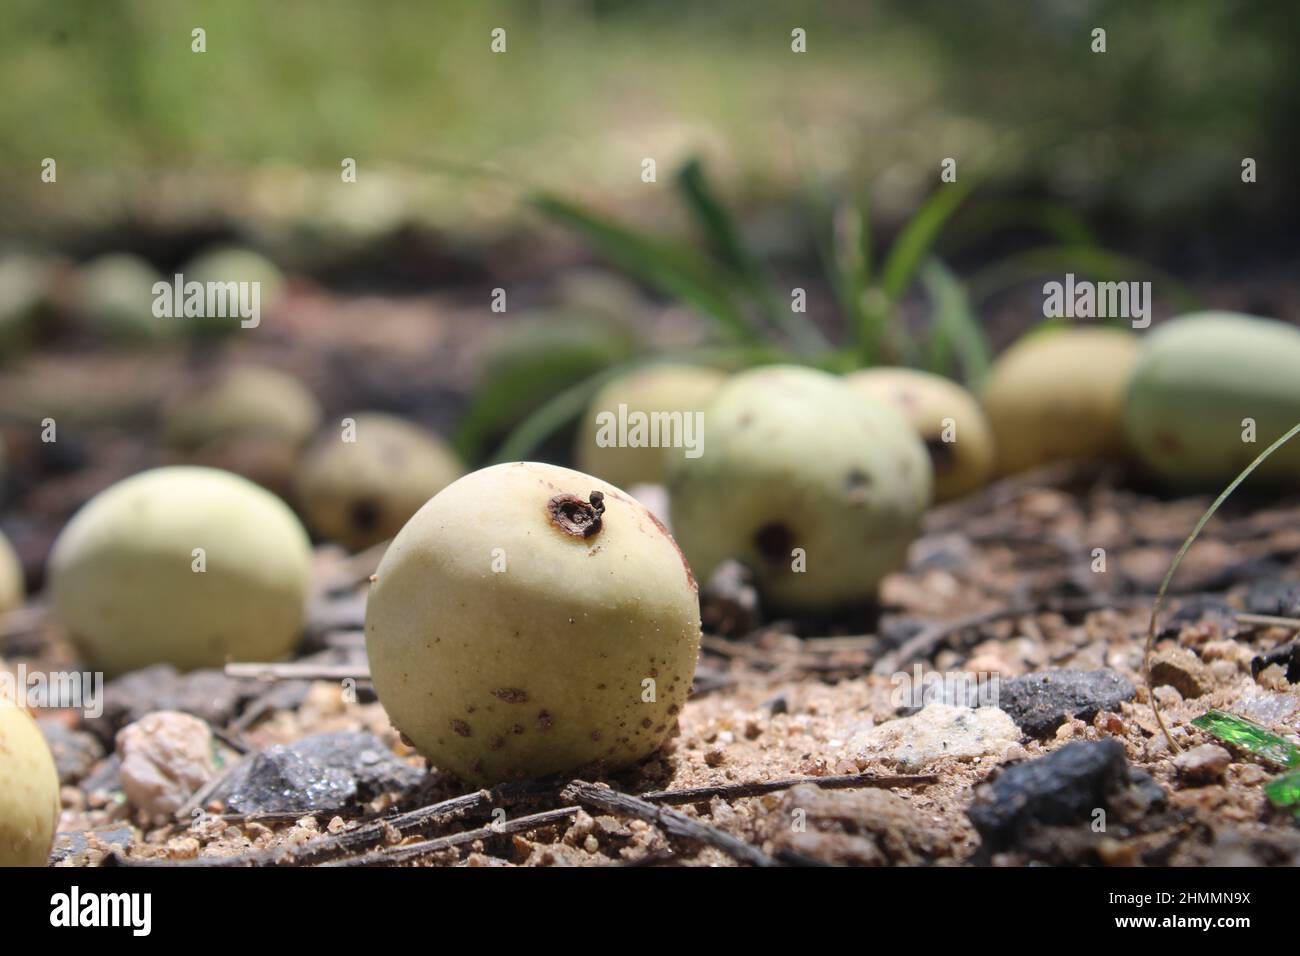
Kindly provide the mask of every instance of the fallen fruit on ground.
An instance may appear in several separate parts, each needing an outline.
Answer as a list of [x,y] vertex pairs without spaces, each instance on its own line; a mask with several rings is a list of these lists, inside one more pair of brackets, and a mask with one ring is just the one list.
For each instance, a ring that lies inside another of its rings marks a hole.
[[327,429],[309,448],[300,467],[296,486],[299,505],[314,533],[356,551],[385,540],[395,535],[417,510],[464,471],[458,457],[439,437],[395,416],[381,413],[359,413],[343,419],[339,427]]
[[284,275],[276,264],[258,252],[237,246],[220,246],[205,250],[184,264],[180,270],[186,287],[195,281],[207,289],[222,289],[225,294],[223,307],[216,310],[217,314],[208,314],[205,301],[204,314],[189,319],[196,331],[209,334],[225,334],[240,328],[242,322],[247,320],[239,311],[241,300],[250,305],[255,290],[260,317],[276,306],[285,292],[286,282]]
[[110,253],[79,267],[73,281],[73,310],[87,329],[113,340],[124,342],[162,337],[179,329],[178,320],[153,315],[154,286],[162,277],[145,259],[126,253]]
[[0,694],[0,867],[21,866],[44,866],[48,861],[61,810],[58,777],[52,755],[37,724],[23,707]]
[[766,600],[778,608],[815,611],[872,599],[882,576],[900,567],[931,496],[932,474],[925,448],[913,429],[892,407],[864,397],[836,376],[803,367],[770,366],[739,374],[724,386],[706,408],[707,450],[698,459],[671,458],[669,485],[673,528],[699,579],[706,580],[721,562],[731,557],[752,567]]
[[644,508],[617,487],[577,471],[539,463],[509,463],[490,467],[460,478],[427,503],[396,536],[380,564],[369,595],[366,614],[366,641],[376,692],[394,724],[434,766],[480,784],[592,768],[615,769],[635,763],[655,751],[672,730],[690,689],[701,636],[696,583],[672,538]]
[[691,450],[682,446],[683,440],[704,441],[697,426],[703,408],[726,380],[726,373],[706,367],[672,363],[663,363],[640,368],[609,382],[597,392],[580,422],[575,449],[577,467],[626,489],[638,484],[663,484],[668,456],[681,456]]
[[[1177,485],[1216,486],[1233,478],[1265,448],[1300,420],[1300,331],[1281,322],[1226,312],[1195,313],[1164,323],[1151,333],[1144,346],[1124,406],[1124,422],[1129,439],[1142,462],[1162,478]],[[1300,445],[1290,441],[1261,464],[1255,474],[1262,480],[1293,480],[1300,475]]]
[[996,466],[992,431],[985,414],[972,394],[956,383],[939,375],[912,369],[883,367],[860,370],[845,377],[846,383],[865,395],[893,406],[907,419],[923,441],[929,453],[934,474],[936,501],[950,500],[981,487],[990,480]]
[[312,554],[305,530],[285,504],[269,492],[236,475],[214,469],[176,466],[147,471],[118,482],[92,499],[72,518],[55,543],[48,566],[54,614],[93,665],[113,675],[160,662],[184,669],[219,666],[229,660],[272,660],[292,650],[302,630]]
[[242,365],[223,369],[173,396],[164,411],[163,427],[166,444],[185,462],[230,470],[284,495],[290,492],[302,450],[319,427],[323,412],[312,393],[293,376],[269,367]]
[[0,532],[0,616],[8,611],[22,606],[25,594],[25,585],[22,567],[17,555],[5,535]]
[[1126,449],[1122,422],[1123,398],[1136,363],[1140,340],[1129,332],[1106,328],[1040,330],[1024,337],[999,357],[992,368],[981,398],[994,434],[1000,473],[1008,474],[1063,460],[1107,459],[1123,456]]

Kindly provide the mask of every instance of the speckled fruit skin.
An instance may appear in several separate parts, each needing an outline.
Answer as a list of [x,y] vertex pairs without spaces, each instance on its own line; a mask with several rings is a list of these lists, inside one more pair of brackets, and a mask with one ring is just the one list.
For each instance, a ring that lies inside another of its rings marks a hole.
[[638,369],[609,382],[596,394],[580,422],[575,445],[575,460],[578,468],[620,486],[629,488],[638,484],[662,484],[665,480],[668,455],[681,456],[684,450],[675,448],[601,446],[596,442],[600,429],[598,414],[607,411],[617,417],[620,404],[627,405],[629,412],[678,412],[684,415],[700,412],[727,379],[726,373],[706,367],[665,363]]
[[22,605],[25,592],[24,576],[20,561],[4,534],[0,532],[0,618],[6,612]]
[[[812,369],[775,365],[741,373],[724,386],[705,410],[705,452],[699,459],[672,459],[669,481],[672,525],[696,575],[705,580],[723,559],[734,558],[754,569],[767,606],[796,611],[821,611],[873,598],[881,577],[901,566],[932,493],[931,463],[922,442],[901,415],[883,403],[864,397],[837,377]],[[806,554],[806,570],[794,570],[792,551],[798,547]]]
[[[674,727],[691,685],[701,636],[696,583],[671,537],[645,509],[615,486],[574,470],[524,461],[493,466],[462,477],[426,504],[397,535],[380,564],[366,606],[366,638],[375,689],[394,724],[437,767],[480,785],[589,768],[615,769],[635,763],[655,751]],[[605,496],[599,530],[587,537],[563,531],[552,517],[552,500],[563,494],[588,502],[595,491]],[[646,681],[653,681],[653,701],[645,701]]]
[[[291,511],[275,496],[240,477],[214,469],[179,466],[146,471],[115,484],[88,502],[61,533],[50,556],[49,575],[54,612],[93,665],[115,675],[157,663],[170,663],[181,669],[219,666],[228,660],[270,660],[284,655],[296,644],[303,626],[312,555],[306,532]],[[194,548],[205,549],[206,572],[193,571]]]
[[1140,339],[1129,332],[1109,328],[1051,329],[1028,334],[1000,356],[993,366],[981,398],[994,435],[1000,473],[1009,474],[1061,460],[1090,460],[1122,457],[1126,451],[1122,422],[1124,395],[1137,360]]
[[[1269,445],[1300,420],[1300,331],[1281,322],[1233,313],[1209,312],[1186,315],[1159,325],[1146,340],[1125,402],[1124,421],[1127,435],[1143,464],[1173,485],[1213,486],[1228,482]],[[1294,438],[1262,463],[1250,480],[1294,480],[1300,476],[1300,443]],[[1248,417],[1256,423],[1255,443],[1242,442],[1243,422]]]
[[379,413],[362,413],[349,416],[355,423],[355,442],[342,441],[342,427],[327,428],[308,450],[300,466],[296,488],[298,504],[314,533],[356,551],[381,542],[395,535],[423,504],[462,474],[463,466],[453,451],[440,438],[395,416]]
[[36,723],[25,709],[0,695],[0,867],[47,865],[60,814],[59,782],[53,757]]
[[[980,488],[992,478],[995,467],[995,449],[991,426],[974,396],[958,384],[942,376],[908,368],[872,368],[845,375],[845,382],[862,394],[893,406],[909,421],[927,447],[934,472],[935,501],[948,501]],[[943,442],[945,419],[951,419],[955,427],[955,441]]]

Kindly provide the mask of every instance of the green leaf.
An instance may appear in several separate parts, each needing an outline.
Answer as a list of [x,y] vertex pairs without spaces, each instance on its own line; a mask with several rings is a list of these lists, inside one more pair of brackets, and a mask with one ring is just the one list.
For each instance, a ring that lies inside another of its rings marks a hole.
[[975,388],[985,379],[991,364],[991,347],[962,285],[954,273],[940,260],[930,257],[920,270],[920,280],[932,302],[932,318],[928,346],[930,370],[955,377],[952,367],[954,355],[962,371],[961,379]]
[[872,277],[870,223],[866,203],[846,204],[835,211],[831,225],[832,234],[831,253],[828,263],[841,305],[852,324],[862,363],[868,365],[878,362],[882,351],[884,332],[884,316],[877,310],[868,308],[867,296]]
[[626,271],[638,277],[667,295],[691,304],[716,322],[726,334],[734,340],[754,342],[762,339],[734,297],[729,284],[729,276],[702,254],[686,246],[641,234],[557,197],[543,194],[534,198],[533,204],[548,217],[586,237],[599,251]]
[[944,184],[925,201],[904,227],[890,249],[881,270],[881,287],[891,303],[896,303],[909,286],[945,224],[969,194],[973,180],[968,178],[959,183]]
[[1218,710],[1212,710],[1192,720],[1192,725],[1204,730],[1221,740],[1237,746],[1271,762],[1287,767],[1292,767],[1300,763],[1300,748],[1252,721]]
[[714,253],[736,276],[739,282],[749,293],[772,325],[787,332],[801,348],[814,351],[826,348],[828,343],[817,328],[801,313],[793,312],[775,293],[768,272],[760,260],[745,243],[733,218],[713,190],[698,159],[691,159],[677,172],[676,183],[687,208],[701,229]]
[[977,246],[990,237],[1009,230],[1030,229],[1043,234],[1061,246],[1082,247],[1096,247],[1099,242],[1081,218],[1069,207],[1054,201],[1002,199],[973,200],[966,208],[960,221],[954,223],[945,233],[945,246],[949,251]]
[[1264,793],[1275,806],[1293,808],[1296,815],[1300,818],[1300,771],[1293,771],[1269,781],[1264,787]]

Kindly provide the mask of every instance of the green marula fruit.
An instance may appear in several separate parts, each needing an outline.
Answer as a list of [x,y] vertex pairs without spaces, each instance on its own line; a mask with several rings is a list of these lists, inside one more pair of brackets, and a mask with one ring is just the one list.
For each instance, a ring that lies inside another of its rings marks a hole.
[[[250,289],[256,284],[260,317],[276,307],[284,295],[287,284],[284,274],[274,262],[253,250],[235,246],[221,246],[205,250],[184,264],[180,269],[185,285],[196,281],[206,288],[209,283],[235,283]],[[205,315],[185,320],[191,323],[193,329],[203,334],[223,335],[240,328],[242,319],[238,312],[239,294],[227,298],[226,315]]]
[[669,488],[673,528],[698,577],[707,578],[722,561],[731,557],[753,568],[766,600],[777,609],[820,611],[871,599],[882,577],[902,565],[932,494],[932,473],[925,447],[909,424],[893,408],[863,396],[834,375],[802,367],[770,366],[733,376],[705,408],[705,453],[698,458],[670,458]]
[[176,319],[158,318],[153,314],[154,286],[162,277],[148,262],[133,254],[115,253],[102,256],[80,267],[75,274],[72,284],[72,309],[88,329],[114,340],[133,341],[164,337],[180,329]]
[[701,636],[696,582],[671,536],[645,508],[615,486],[579,472],[546,464],[520,462],[491,466],[457,480],[426,504],[396,536],[377,569],[366,608],[366,640],[376,692],[396,727],[437,767],[482,784],[585,769],[615,769],[633,764],[656,750],[671,731],[691,685]]
[[0,695],[0,867],[23,866],[30,867],[45,866],[49,858],[61,811],[59,782],[53,757],[37,724],[23,707]]
[[[1300,421],[1300,331],[1281,322],[1226,312],[1208,312],[1189,315],[1164,323],[1151,332],[1144,345],[1124,405],[1124,423],[1129,440],[1144,464],[1172,484],[1204,486],[1227,483],[1266,447]],[[1263,481],[1300,478],[1300,443],[1293,439],[1262,463],[1256,473]]]
[[310,527],[320,536],[340,543],[352,550],[359,550],[393,537],[422,505],[463,473],[463,466],[453,451],[437,436],[395,416],[381,413],[360,413],[343,420],[345,424],[339,431],[326,430],[309,448],[300,467],[297,482],[297,499]]
[[[579,425],[575,446],[575,461],[579,469],[626,488],[641,484],[664,484],[668,457],[684,455],[682,447],[664,447],[670,435],[680,437],[692,432],[687,416],[697,416],[728,377],[724,372],[699,366],[665,363],[640,368],[606,383],[593,398]],[[619,421],[628,422],[626,445],[618,442]],[[645,434],[638,436],[634,428],[642,419],[647,423]],[[656,433],[661,447],[651,445]]]
[[312,555],[306,532],[286,505],[269,492],[236,475],[214,469],[178,466],[149,470],[119,482],[94,497],[73,518],[54,544],[48,566],[54,613],[93,665],[115,675],[157,663],[170,663],[181,669],[221,666],[227,660],[270,660],[288,653],[298,641],[304,621]]
[[1129,332],[1106,328],[1043,330],[1023,337],[999,357],[992,368],[981,398],[994,435],[1000,473],[1009,474],[1063,460],[1084,460],[1122,457],[1126,450],[1122,422],[1123,397],[1137,361],[1140,340]]
[[844,381],[864,395],[892,406],[908,420],[926,446],[934,473],[936,501],[948,501],[980,488],[992,478],[996,456],[991,427],[975,397],[959,384],[938,375],[911,368],[868,368],[848,375]]

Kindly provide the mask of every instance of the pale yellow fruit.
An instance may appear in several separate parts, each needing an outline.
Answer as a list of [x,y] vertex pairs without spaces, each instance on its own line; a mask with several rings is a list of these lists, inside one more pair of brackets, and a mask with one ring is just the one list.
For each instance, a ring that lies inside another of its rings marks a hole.
[[994,434],[1000,473],[1008,474],[1063,460],[1089,460],[1122,457],[1126,450],[1122,420],[1124,396],[1138,358],[1139,338],[1125,331],[1103,328],[1041,331],[1022,338],[996,360],[982,394],[983,404]]
[[20,561],[5,535],[0,532],[0,617],[6,612],[21,606],[24,600],[25,588],[24,576]]
[[631,765],[655,751],[674,727],[691,685],[701,634],[696,584],[673,539],[650,513],[617,487],[580,472],[545,464],[512,462],[479,470],[453,483],[422,508],[394,539],[378,568],[366,609],[366,640],[376,692],[396,727],[437,767],[479,783]]
[[950,500],[980,488],[992,478],[995,466],[995,451],[991,427],[975,397],[963,387],[942,376],[908,368],[870,368],[847,375],[844,381],[862,394],[890,405],[903,414],[926,445],[934,472],[936,501]]
[[312,393],[293,376],[272,368],[244,365],[227,368],[173,396],[163,414],[164,439],[183,462],[233,471],[284,496],[290,495],[302,450],[321,424],[322,410]]
[[452,449],[435,435],[397,417],[381,413],[363,413],[347,417],[338,429],[325,431],[309,449],[300,467],[296,488],[299,505],[314,533],[357,551],[392,537],[424,503],[461,475],[464,469]]
[[164,414],[164,432],[167,443],[181,450],[195,451],[216,443],[245,438],[266,437],[296,448],[304,445],[316,431],[322,418],[320,406],[312,394],[293,376],[268,367],[243,365],[232,367],[172,398]]
[[117,483],[92,499],[76,514],[55,543],[48,567],[54,613],[94,666],[115,675],[157,663],[170,663],[181,669],[221,666],[226,660],[272,660],[292,650],[302,631],[312,555],[306,532],[291,511],[271,493],[235,475],[213,469],[177,465],[145,472]]
[[726,558],[751,566],[768,607],[818,613],[873,599],[882,576],[901,567],[932,493],[931,465],[922,442],[901,415],[888,405],[862,396],[837,376],[802,367],[772,366],[744,372],[731,379],[705,408],[705,451],[699,458],[670,459],[669,485],[672,526],[698,577],[706,580]]
[[21,706],[0,694],[0,867],[25,866],[34,867],[47,865],[59,819],[61,808],[58,777],[51,752],[35,721]]
[[[694,432],[689,416],[697,416],[728,377],[723,372],[699,366],[666,363],[644,367],[612,380],[598,391],[580,421],[575,446],[576,467],[627,489],[638,484],[663,484],[666,474],[666,457],[683,455],[686,449],[671,444]],[[643,421],[643,432],[635,431]],[[657,436],[660,447],[652,447]],[[621,437],[619,423],[625,423]]]

